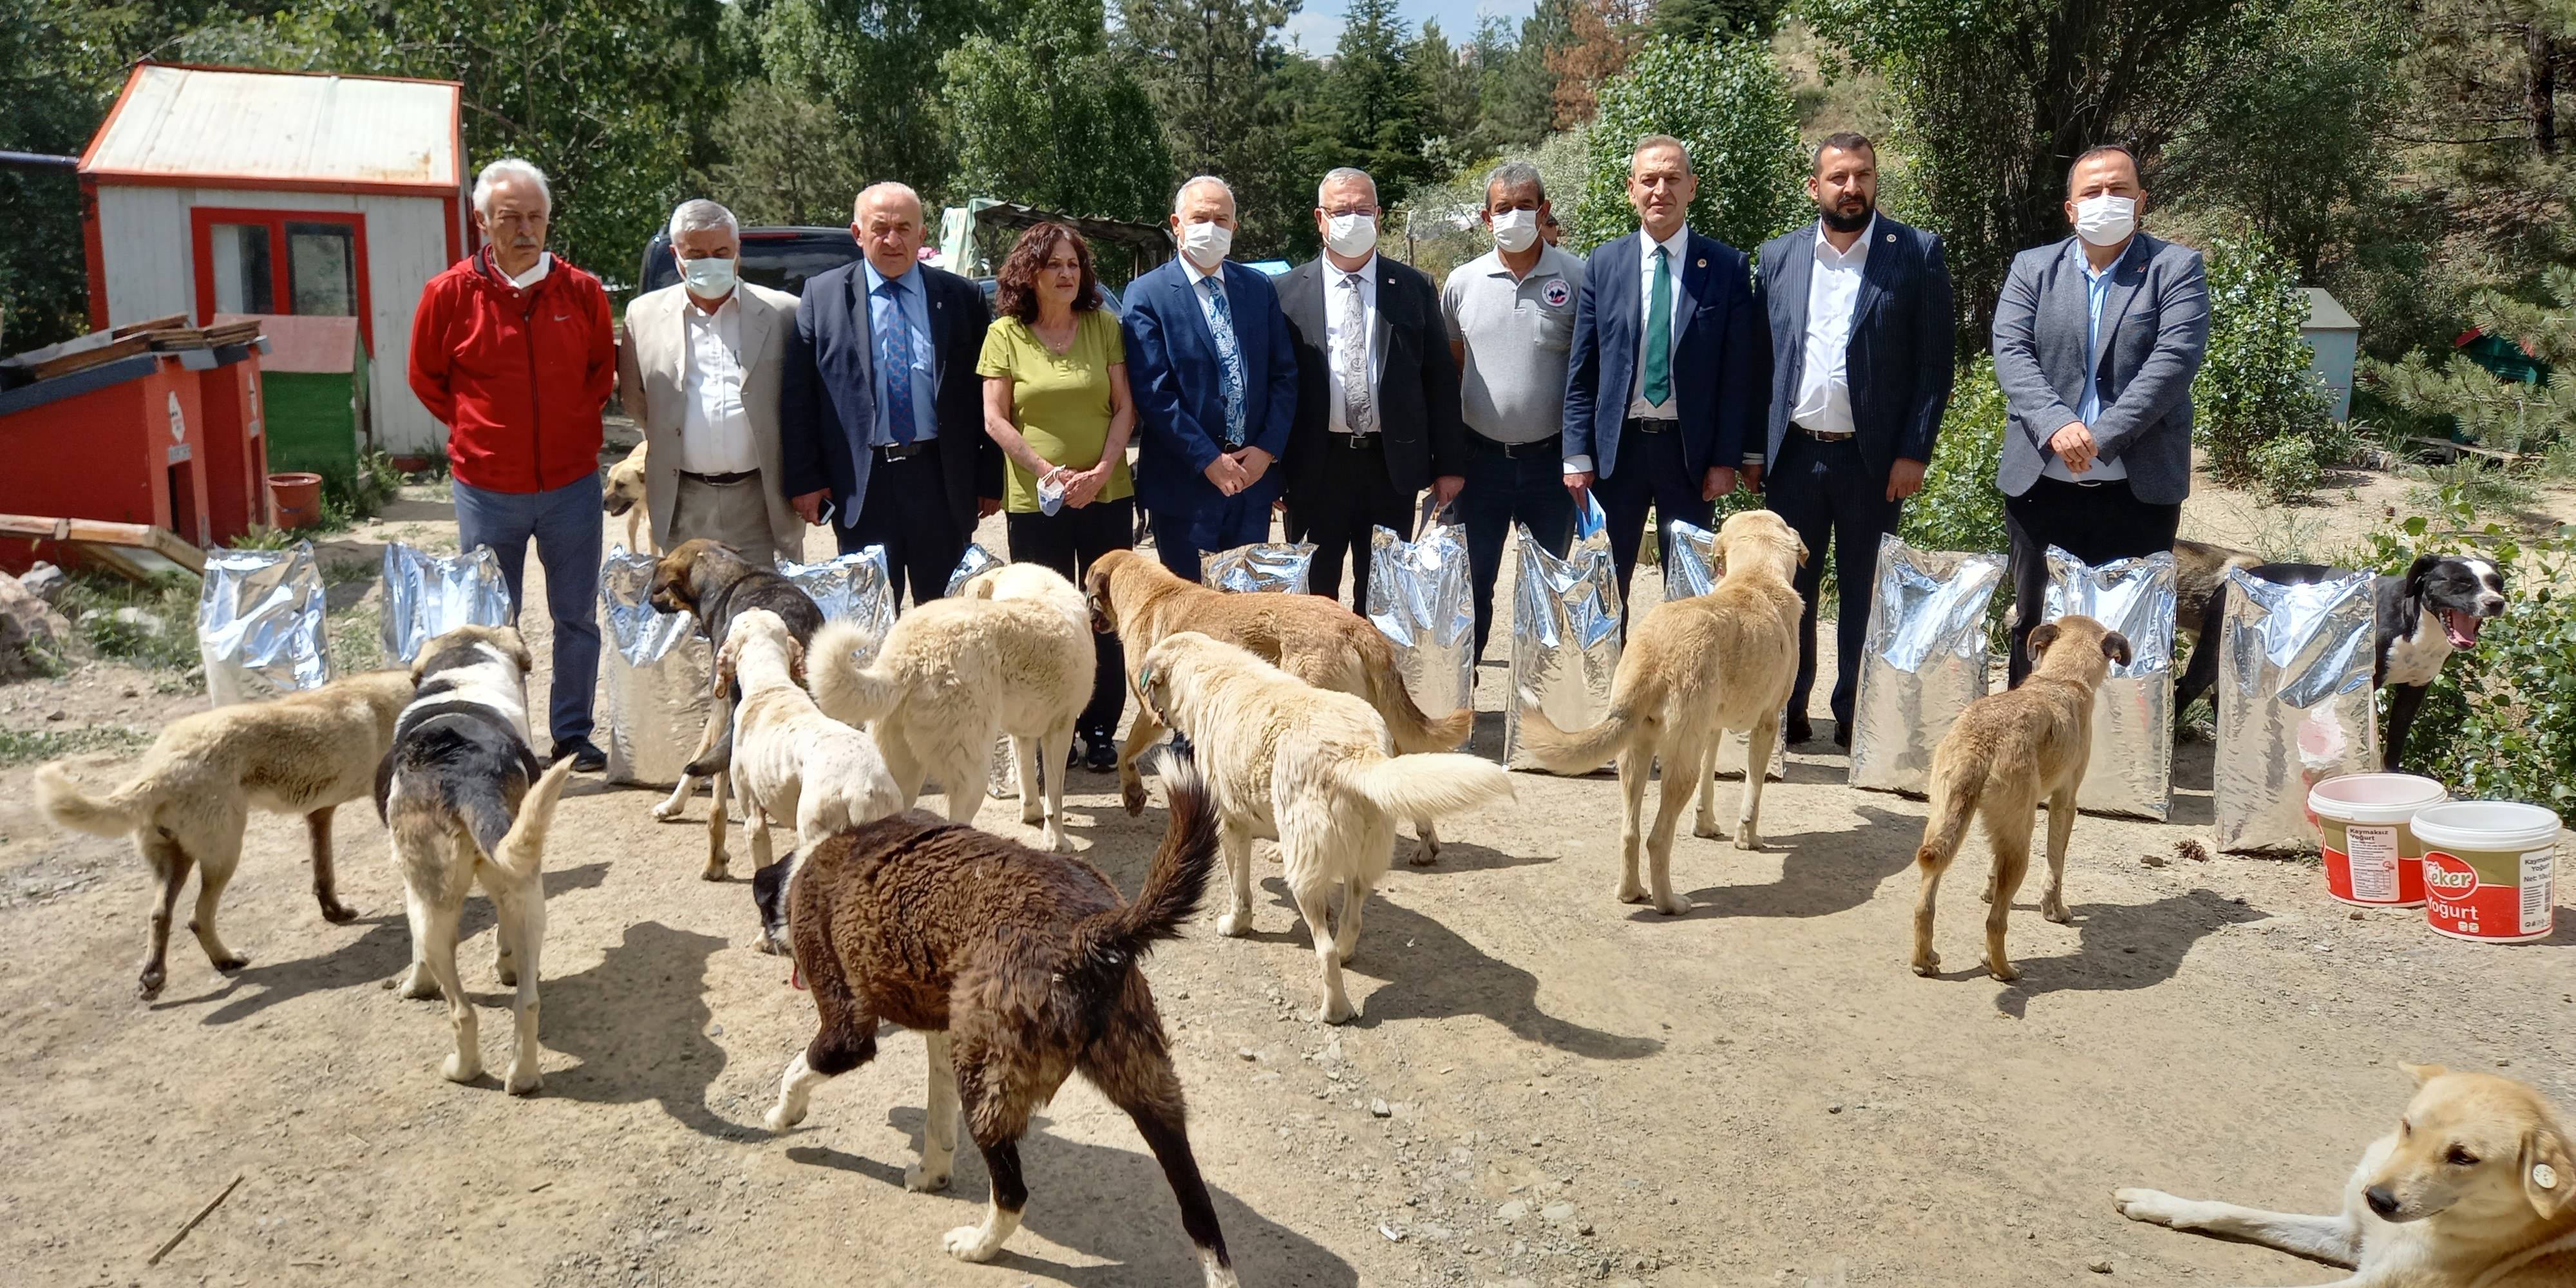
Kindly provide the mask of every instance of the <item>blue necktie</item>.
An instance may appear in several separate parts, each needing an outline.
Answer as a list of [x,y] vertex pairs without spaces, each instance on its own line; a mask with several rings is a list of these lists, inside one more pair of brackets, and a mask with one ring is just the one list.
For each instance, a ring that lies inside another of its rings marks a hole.
[[907,445],[914,441],[916,425],[911,379],[914,361],[911,329],[904,307],[905,286],[899,279],[888,279],[879,287],[892,305],[892,325],[881,328],[878,338],[880,368],[884,372],[890,433],[896,445]]
[[1211,301],[1211,332],[1218,351],[1226,419],[1226,444],[1229,449],[1240,448],[1245,440],[1245,371],[1239,343],[1233,327],[1227,296],[1218,288],[1214,276],[1200,279],[1200,286]]

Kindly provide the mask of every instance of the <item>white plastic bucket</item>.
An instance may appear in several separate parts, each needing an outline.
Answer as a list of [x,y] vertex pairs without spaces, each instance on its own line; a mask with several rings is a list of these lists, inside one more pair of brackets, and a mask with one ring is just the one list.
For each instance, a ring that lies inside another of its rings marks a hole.
[[2416,907],[2426,903],[2421,845],[2409,825],[2419,810],[2447,800],[2447,790],[2436,780],[2397,772],[2340,775],[2320,782],[2310,792],[2307,810],[2318,828],[2329,897],[2363,907]]
[[2552,810],[2524,804],[2480,801],[2436,804],[2417,811],[2411,826],[2423,847],[2428,923],[2435,932],[2457,938],[2505,944],[2548,938],[2554,927],[2554,858],[2562,823]]

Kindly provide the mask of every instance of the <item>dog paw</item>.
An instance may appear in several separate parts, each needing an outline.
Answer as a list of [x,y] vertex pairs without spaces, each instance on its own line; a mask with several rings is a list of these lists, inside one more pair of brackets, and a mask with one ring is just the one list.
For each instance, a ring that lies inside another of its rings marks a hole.
[[144,971],[139,975],[136,993],[139,1000],[149,1001],[158,997],[166,984],[166,970],[156,967]]
[[766,1129],[773,1133],[782,1133],[791,1129],[803,1121],[805,1114],[801,1111],[791,1113],[783,1106],[774,1106],[763,1116],[763,1123]]
[[1336,1025],[1346,1023],[1356,1017],[1357,1013],[1345,997],[1327,1000],[1318,1010],[1317,1017],[1322,1022]]
[[1216,930],[1219,935],[1229,937],[1243,937],[1251,932],[1251,914],[1247,911],[1235,911],[1220,915],[1216,923]]
[[999,1250],[997,1244],[988,1244],[983,1226],[962,1226],[949,1230],[943,1238],[943,1247],[949,1255],[968,1262],[984,1262],[990,1260]]
[[723,861],[710,861],[700,873],[700,880],[710,882],[722,882],[729,879],[728,864]]
[[2045,920],[2059,924],[2072,924],[2073,918],[2069,909],[2061,903],[2054,906],[2043,903],[2042,915]]
[[1659,913],[1670,916],[1677,916],[1687,913],[1693,905],[1689,899],[1675,895],[1668,895],[1654,899],[1654,906]]
[[535,1068],[530,1067],[524,1071],[514,1068],[505,1080],[505,1091],[514,1096],[527,1096],[536,1093],[542,1086],[542,1076]]
[[407,1000],[433,1000],[442,996],[437,984],[426,969],[415,963],[403,976],[398,978],[394,986],[398,996]]
[[1694,821],[1691,834],[1702,839],[1725,839],[1726,833],[1714,820]]
[[509,966],[496,964],[495,971],[498,984],[504,988],[516,988],[518,981],[517,972]]
[[478,1059],[471,1058],[461,1052],[451,1053],[441,1064],[441,1075],[452,1082],[471,1083],[481,1075],[482,1070]]
[[936,1172],[926,1172],[922,1164],[916,1163],[906,1168],[903,1179],[906,1190],[912,1192],[932,1192],[945,1190],[950,1182],[950,1172],[944,1168]]
[[1936,976],[1940,967],[1940,959],[1937,953],[1927,950],[1915,958],[1911,965],[1913,972],[1919,976],[1928,978]]
[[1642,887],[1624,883],[1617,891],[1617,901],[1628,904],[1641,904],[1649,901],[1649,897]]
[[1740,828],[1732,843],[1734,849],[1745,851],[1760,851],[1764,849],[1764,843],[1758,833],[1750,829]]
[[2173,1227],[2180,1218],[2183,1201],[2169,1194],[2151,1189],[2129,1187],[2116,1190],[2114,1194],[2115,1209],[2131,1220]]
[[227,974],[236,973],[250,966],[250,958],[246,955],[236,953],[229,956],[212,960],[212,964],[217,971]]
[[669,800],[664,800],[653,805],[649,812],[653,819],[663,822],[674,822],[685,821],[684,816],[686,806],[684,801],[677,802]]
[[1042,803],[1024,803],[1020,815],[1020,822],[1025,825],[1035,826],[1043,822],[1045,818]]
[[1124,809],[1131,817],[1141,815],[1147,802],[1146,790],[1140,777],[1121,781],[1121,799]]
[[1990,959],[1985,962],[1987,970],[1994,979],[2001,982],[2012,982],[2018,980],[2022,973],[2018,968],[2008,961],[1998,963]]
[[359,914],[355,909],[335,901],[321,904],[320,911],[325,920],[333,924],[344,924],[356,919]]

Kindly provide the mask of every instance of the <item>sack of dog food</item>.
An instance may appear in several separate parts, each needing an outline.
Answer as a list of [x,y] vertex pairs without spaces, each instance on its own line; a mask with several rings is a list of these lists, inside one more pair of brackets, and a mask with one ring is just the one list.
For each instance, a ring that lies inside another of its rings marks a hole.
[[487,545],[458,556],[438,556],[395,541],[385,546],[382,563],[382,641],[387,658],[410,663],[429,639],[464,625],[503,626],[511,624],[513,613],[506,582],[496,554]]
[[[1005,735],[998,738],[989,758],[987,796],[997,799],[1012,796],[1017,790],[1011,738]],[[1008,562],[979,545],[971,543],[947,583],[945,593],[949,598],[958,596],[968,582],[981,573]]]
[[1589,728],[1607,717],[1621,648],[1622,606],[1605,518],[1597,501],[1587,494],[1566,559],[1552,557],[1523,525],[1517,525],[1517,555],[1512,610],[1511,696],[1505,707],[1505,757],[1508,768],[1539,769],[1537,762],[1520,754],[1519,727],[1524,710],[1540,710],[1557,729],[1571,731]]
[[[1716,552],[1715,533],[1679,519],[1666,522],[1668,561],[1662,572],[1663,597],[1666,602],[1707,594],[1714,590],[1723,573]],[[1718,742],[1715,773],[1719,778],[1741,778],[1745,770],[1751,734],[1745,731],[1725,731]],[[1765,777],[1770,781],[1782,781],[1785,776],[1786,731],[1784,722],[1775,742]]]
[[2237,567],[2223,572],[2216,738],[2213,775],[2215,837],[2219,850],[2235,852],[2312,847],[2316,836],[2305,812],[2311,788],[2327,777],[2379,769],[2373,678],[2377,639],[2373,574],[2363,571],[2309,584],[2275,583]]
[[829,621],[853,621],[865,629],[867,640],[859,659],[869,661],[892,627],[896,613],[895,597],[891,592],[885,548],[877,544],[820,563],[807,565],[781,561],[777,571],[806,591]]
[[2172,664],[2178,570],[2170,550],[2092,567],[2053,545],[2047,551],[2048,579],[2040,621],[2049,621],[2072,614],[2088,616],[2129,639],[2132,657],[2127,665],[2114,664],[2096,697],[2090,758],[2076,798],[2080,810],[2167,820],[2170,812],[2174,673]]
[[1203,585],[1234,592],[1261,592],[1308,593],[1310,569],[1315,549],[1314,543],[1255,543],[1203,556],[1201,578]]
[[1967,706],[1987,693],[1990,654],[1986,612],[2005,571],[2005,559],[1997,554],[1922,551],[1890,535],[1882,536],[1855,704],[1849,780],[1854,787],[1917,794],[1927,792],[1932,753]]
[[1463,526],[1436,519],[1409,543],[1389,527],[1374,527],[1366,616],[1395,646],[1402,680],[1418,708],[1436,717],[1473,704],[1474,625],[1469,566]]
[[711,712],[712,652],[690,615],[659,612],[649,600],[657,560],[650,554],[629,553],[620,545],[611,548],[600,571],[600,600],[605,648],[601,669],[606,691],[606,777],[611,783],[664,785],[677,782],[697,746]]
[[214,550],[207,553],[197,616],[197,635],[210,698],[215,707],[317,688],[332,679],[327,643],[325,590],[312,544],[305,540],[289,550]]

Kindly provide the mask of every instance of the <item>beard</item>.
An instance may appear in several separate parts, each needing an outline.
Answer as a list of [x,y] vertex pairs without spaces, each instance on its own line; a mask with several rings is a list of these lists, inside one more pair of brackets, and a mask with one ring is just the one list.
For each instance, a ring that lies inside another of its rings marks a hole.
[[1863,202],[1857,211],[1847,214],[1835,209],[1820,207],[1821,221],[1828,230],[1838,233],[1853,233],[1863,230],[1874,216],[1874,202]]

